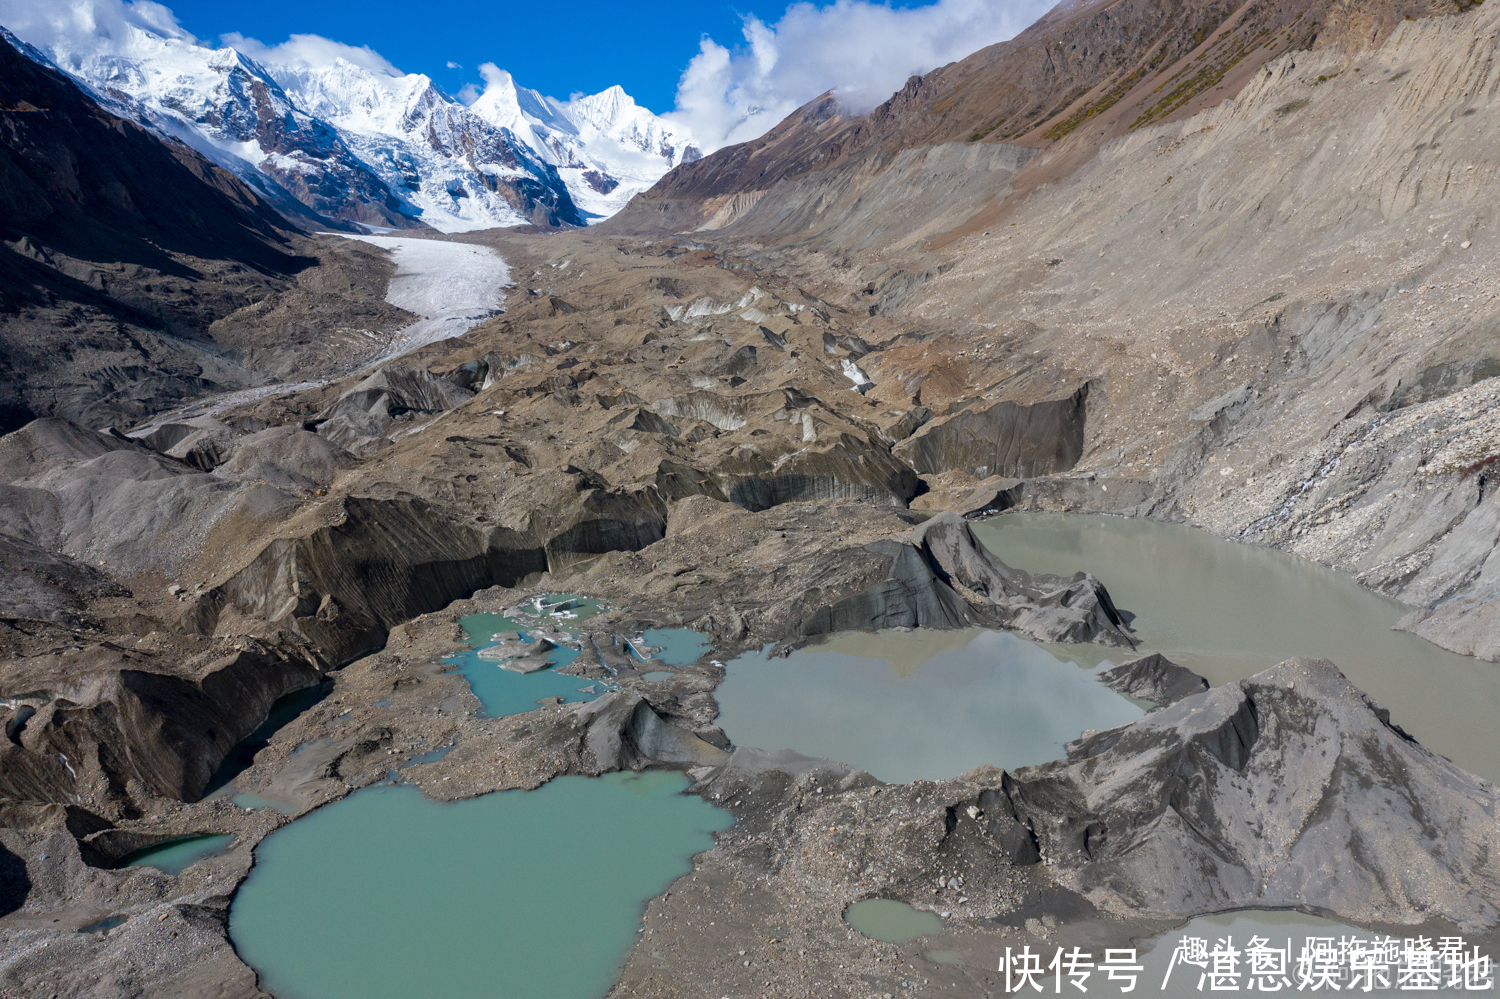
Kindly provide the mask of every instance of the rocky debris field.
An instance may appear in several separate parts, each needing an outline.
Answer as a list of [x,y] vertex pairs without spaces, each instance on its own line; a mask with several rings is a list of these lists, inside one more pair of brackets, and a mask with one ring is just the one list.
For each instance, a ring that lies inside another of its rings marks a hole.
[[[497,239],[520,284],[505,315],[376,370],[122,435],[44,419],[0,439],[7,564],[24,585],[6,593],[3,672],[6,898],[0,983],[28,994],[195,995],[212,976],[235,996],[258,992],[226,941],[226,908],[259,840],[292,816],[203,796],[215,770],[282,694],[323,684],[326,695],[270,737],[233,785],[299,814],[396,774],[442,801],[541,784],[557,776],[666,765],[688,770],[696,791],[735,813],[737,823],[682,881],[653,903],[616,993],[678,995],[684,987],[810,995],[917,992],[937,981],[919,947],[871,943],[843,923],[844,908],[865,897],[897,898],[947,915],[947,933],[972,958],[941,970],[951,994],[985,994],[1001,941],[1125,940],[1226,908],[1297,905],[1369,926],[1454,926],[1478,937],[1494,932],[1493,789],[1411,742],[1328,664],[1296,662],[1220,690],[1157,656],[1129,663],[1106,678],[1134,696],[1170,704],[1127,728],[1085,736],[1058,763],[892,787],[840,764],[734,746],[714,724],[723,658],[769,644],[784,652],[831,631],[886,627],[1006,627],[1042,640],[1135,645],[1130,616],[1092,576],[1036,577],[999,563],[950,508],[1000,509],[1059,496],[1086,447],[1091,389],[1018,388],[1008,399],[972,405],[973,393],[1003,362],[933,354],[945,335],[849,312],[682,241],[623,241],[580,235]],[[619,688],[589,701],[489,719],[464,679],[440,661],[464,647],[458,617],[565,590],[602,599],[610,609],[584,626],[583,655],[567,671]],[[708,636],[714,652],[657,684],[615,642],[646,627],[690,627]],[[231,849],[176,876],[112,865],[135,848],[189,833],[235,833]],[[1350,835],[1362,837],[1357,868],[1333,885],[1319,874]],[[1308,799],[1270,817],[1256,804],[1271,788]],[[1391,801],[1419,802],[1422,824]]]

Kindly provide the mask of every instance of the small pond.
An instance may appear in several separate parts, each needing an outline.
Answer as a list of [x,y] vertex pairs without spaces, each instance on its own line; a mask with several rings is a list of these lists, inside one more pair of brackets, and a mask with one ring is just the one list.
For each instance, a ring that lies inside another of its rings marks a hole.
[[234,836],[225,834],[202,834],[169,840],[134,852],[123,858],[117,866],[122,867],[149,866],[171,875],[177,875],[199,861],[224,854],[232,843]]
[[845,919],[856,930],[870,938],[889,943],[901,943],[924,936],[939,934],[945,929],[943,923],[937,914],[916,909],[906,903],[889,899],[867,899],[851,904],[845,914]]
[[239,954],[261,975],[261,986],[281,999],[410,999],[415,996],[511,996],[529,999],[596,999],[608,991],[635,937],[645,902],[691,869],[691,857],[713,846],[712,833],[728,828],[733,818],[700,798],[682,794],[687,779],[673,772],[559,778],[531,792],[507,791],[453,803],[433,802],[410,784],[369,787],[278,830],[256,848],[256,865],[232,904],[229,933]]
[[686,666],[692,664],[710,650],[707,639],[699,633],[688,629],[647,629],[643,634],[645,645],[661,650],[652,654],[651,660],[674,666]]

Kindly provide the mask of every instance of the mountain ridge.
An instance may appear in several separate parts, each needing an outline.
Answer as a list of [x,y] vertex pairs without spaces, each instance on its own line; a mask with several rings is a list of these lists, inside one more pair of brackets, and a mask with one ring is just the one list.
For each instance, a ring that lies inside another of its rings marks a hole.
[[[1181,120],[1233,97],[1266,63],[1287,53],[1336,45],[1351,52],[1378,46],[1401,20],[1459,12],[1472,6],[1471,0],[1227,0],[1092,0],[1059,5],[1016,37],[909,80],[904,87],[866,115],[850,114],[833,91],[815,97],[758,139],[726,148],[673,170],[610,224],[612,231],[691,230],[715,217],[730,198],[859,160],[859,171],[881,170],[901,151],[952,143],[1017,145],[1044,153],[1015,185],[1019,193],[1059,179],[1089,160],[1104,143],[1145,126]],[[1002,203],[956,231],[956,236],[999,221],[1007,210]]]
[[187,144],[239,177],[289,216],[305,223],[334,220],[377,229],[428,226],[445,232],[508,225],[578,226],[609,216],[676,164],[697,155],[691,139],[623,94],[609,91],[578,107],[587,119],[582,128],[568,117],[571,105],[520,87],[503,71],[471,107],[440,91],[427,76],[372,69],[338,57],[321,66],[265,64],[233,46],[210,48],[183,32],[129,24],[114,39],[26,48],[73,78],[113,112]]

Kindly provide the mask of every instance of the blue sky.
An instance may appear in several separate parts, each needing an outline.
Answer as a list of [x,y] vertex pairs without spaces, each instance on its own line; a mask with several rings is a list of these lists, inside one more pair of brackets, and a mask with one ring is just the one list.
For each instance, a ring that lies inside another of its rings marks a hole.
[[455,98],[473,99],[483,81],[504,79],[486,64],[509,71],[517,83],[562,100],[619,84],[640,103],[668,119],[704,151],[756,137],[804,103],[832,90],[852,113],[866,113],[901,87],[909,78],[1016,35],[1056,0],[822,0],[787,4],[786,0],[691,3],[680,0],[574,0],[569,4],[515,3],[424,5],[388,0],[66,0],[0,0],[0,22],[45,51],[108,52],[124,25],[177,37],[182,31],[211,46],[225,40],[270,66],[321,66],[346,57],[371,70],[424,73]]
[[[234,31],[274,46],[293,33],[317,34],[351,45],[368,45],[404,71],[426,73],[448,92],[457,92],[466,82],[480,83],[478,65],[490,61],[511,72],[519,83],[565,100],[574,91],[594,93],[618,82],[642,104],[659,113],[673,108],[680,75],[698,50],[705,33],[727,46],[743,45],[742,26],[746,14],[772,24],[786,11],[786,2],[693,3],[680,0],[574,0],[568,3],[486,3],[437,6],[376,0],[259,0],[250,3],[221,0],[166,0],[184,28],[200,38],[213,39]],[[448,69],[449,61],[463,68]]]

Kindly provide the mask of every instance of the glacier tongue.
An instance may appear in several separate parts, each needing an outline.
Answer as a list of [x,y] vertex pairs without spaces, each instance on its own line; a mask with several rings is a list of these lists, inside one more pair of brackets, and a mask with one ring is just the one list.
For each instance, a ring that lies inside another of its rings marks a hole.
[[504,298],[504,289],[511,286],[508,266],[493,249],[484,246],[427,239],[384,236],[349,236],[354,239],[393,250],[397,267],[388,288],[385,300],[424,318],[400,330],[383,355],[367,364],[379,364],[426,345],[463,334],[499,310]]
[[182,31],[131,22],[86,39],[36,40],[43,55],[90,90],[109,109],[189,144],[250,182],[280,208],[381,228],[423,224],[445,232],[522,224],[581,225],[608,217],[678,164],[699,157],[689,137],[635,102],[619,86],[565,103],[517,85],[507,73],[496,74],[471,107],[442,92],[424,75],[368,68],[336,57],[326,64],[264,65],[230,46],[212,48]]

